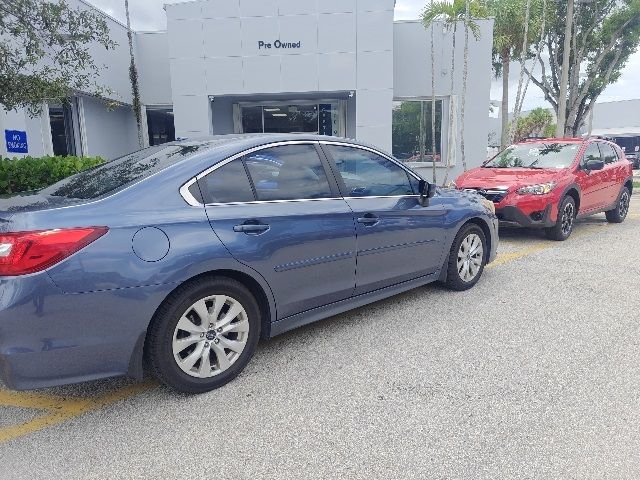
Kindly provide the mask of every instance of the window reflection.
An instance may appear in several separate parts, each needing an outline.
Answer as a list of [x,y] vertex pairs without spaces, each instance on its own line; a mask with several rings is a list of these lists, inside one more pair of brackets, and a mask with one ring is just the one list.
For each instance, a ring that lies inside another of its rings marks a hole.
[[152,146],[160,145],[175,140],[175,131],[173,110],[169,107],[165,108],[159,107],[147,107],[146,112],[148,129],[149,145]]
[[207,144],[198,145],[181,145],[159,146],[150,147],[124,156],[67,178],[43,190],[42,194],[81,199],[87,199],[96,198],[126,186],[149,176],[191,155]]
[[432,109],[431,101],[415,101],[397,101],[393,103],[392,124],[392,150],[394,157],[407,162],[441,161],[442,111],[442,100],[436,100],[435,142],[436,150],[434,155],[432,144]]

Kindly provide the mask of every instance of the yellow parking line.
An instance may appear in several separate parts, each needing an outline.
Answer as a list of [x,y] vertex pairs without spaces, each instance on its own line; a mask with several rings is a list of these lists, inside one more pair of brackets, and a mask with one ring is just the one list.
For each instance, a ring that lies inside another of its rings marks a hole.
[[494,268],[504,264],[527,256],[540,251],[551,248],[553,244],[549,242],[540,242],[532,245],[526,248],[524,248],[516,252],[503,253],[499,254],[494,261],[490,264],[485,267],[487,268]]
[[71,399],[36,394],[0,391],[0,404],[26,408],[41,408],[47,410],[45,414],[25,423],[0,429],[0,444],[12,440],[81,415],[90,411],[99,409],[147,390],[158,385],[152,382],[144,382],[125,387],[114,391],[100,397]]
[[7,406],[23,408],[40,409],[55,409],[64,404],[71,401],[64,397],[54,396],[28,392],[20,392],[0,390],[0,406]]

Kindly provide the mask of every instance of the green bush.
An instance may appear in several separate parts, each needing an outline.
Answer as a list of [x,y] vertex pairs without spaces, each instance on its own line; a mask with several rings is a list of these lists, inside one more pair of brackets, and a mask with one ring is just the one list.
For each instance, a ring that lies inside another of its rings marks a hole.
[[101,157],[78,157],[72,156],[62,157],[58,156],[52,157],[32,157],[28,156],[21,158],[0,158],[0,195],[4,195],[40,189],[52,184],[64,178],[105,162]]

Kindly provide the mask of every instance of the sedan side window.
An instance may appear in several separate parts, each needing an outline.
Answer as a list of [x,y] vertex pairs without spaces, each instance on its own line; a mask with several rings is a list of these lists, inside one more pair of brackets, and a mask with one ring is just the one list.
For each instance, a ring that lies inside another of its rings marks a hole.
[[230,162],[215,170],[198,180],[198,184],[202,193],[202,197],[205,204],[218,203],[246,202],[255,200],[252,188],[241,158]]
[[245,156],[244,160],[256,191],[257,199],[262,201],[328,198],[333,197],[324,167],[314,146],[310,144],[295,144],[268,148],[254,152]]
[[327,145],[346,187],[346,196],[353,197],[378,196],[393,196],[412,195],[417,193],[414,189],[406,171],[391,161],[375,153],[354,147]]
[[581,164],[584,168],[588,161],[595,160],[601,160],[601,153],[597,143],[590,143],[585,151]]
[[600,143],[600,147],[605,164],[609,164],[617,161],[618,159],[617,154],[615,150],[611,145],[604,143]]

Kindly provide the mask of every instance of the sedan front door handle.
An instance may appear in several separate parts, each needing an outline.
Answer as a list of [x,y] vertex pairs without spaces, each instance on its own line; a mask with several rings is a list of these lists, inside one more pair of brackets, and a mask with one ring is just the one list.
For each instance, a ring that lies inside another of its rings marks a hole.
[[357,218],[357,222],[362,224],[366,226],[372,226],[376,225],[379,221],[379,217],[374,214],[370,213],[368,213],[361,217]]
[[242,232],[249,235],[257,235],[264,232],[268,231],[271,227],[267,224],[259,223],[244,223],[239,225],[235,225],[233,228],[234,232]]

